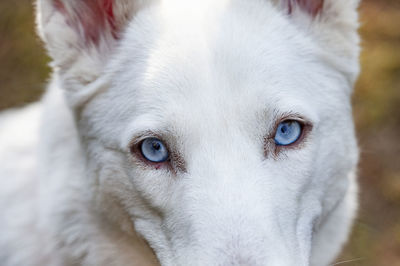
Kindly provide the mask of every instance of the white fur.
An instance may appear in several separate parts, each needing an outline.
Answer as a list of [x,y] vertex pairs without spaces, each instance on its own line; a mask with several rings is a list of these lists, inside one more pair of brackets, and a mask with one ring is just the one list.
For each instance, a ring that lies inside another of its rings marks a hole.
[[[115,12],[122,31],[118,41],[105,31],[98,45],[83,43],[81,34],[67,24],[63,15],[55,10],[48,0],[38,0],[38,29],[53,59],[54,74],[48,91],[41,103],[19,110],[6,112],[0,116],[0,173],[1,181],[0,208],[3,214],[0,219],[0,260],[2,265],[157,265],[156,259],[142,238],[146,240],[163,266],[214,265],[323,266],[332,262],[347,238],[356,209],[357,190],[355,173],[358,156],[350,105],[352,87],[358,73],[357,1],[326,0],[324,10],[314,20],[299,9],[289,15],[278,1],[244,0],[193,1],[177,0],[154,1],[146,6],[143,1],[120,1]],[[130,154],[129,146],[134,137],[156,131],[169,144],[171,151],[180,154],[182,162],[171,162],[172,166],[155,169]],[[274,148],[264,143],[279,118],[290,113],[300,116],[314,125],[300,146],[274,153]],[[79,1],[64,2],[68,9],[79,8]]]

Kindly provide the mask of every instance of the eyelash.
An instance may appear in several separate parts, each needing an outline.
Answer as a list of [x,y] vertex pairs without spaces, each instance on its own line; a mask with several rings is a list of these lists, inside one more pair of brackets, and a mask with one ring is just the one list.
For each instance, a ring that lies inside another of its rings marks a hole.
[[[277,157],[283,150],[294,149],[299,148],[306,138],[309,133],[313,128],[312,123],[301,117],[286,116],[276,121],[272,131],[265,139],[264,146],[264,154],[266,158],[272,151],[274,157]],[[274,138],[278,128],[279,124],[286,121],[295,121],[300,123],[302,131],[300,136],[295,142],[285,146],[279,145],[276,144]]]
[[[169,164],[170,160],[169,158],[166,162],[159,163],[155,163],[147,160],[143,155],[141,151],[141,146],[144,140],[148,138],[154,138],[163,139],[156,134],[142,134],[144,135],[140,135],[137,137],[133,138],[129,145],[129,151],[131,155],[137,158],[143,163],[147,165],[150,165],[157,168],[158,169],[163,165],[165,164]],[[165,142],[166,147],[168,151],[170,150],[167,144]]]
[[[278,156],[282,150],[295,149],[300,147],[313,127],[312,123],[300,117],[286,116],[276,121],[272,131],[268,136],[264,138],[264,155],[267,157],[269,153],[273,152],[274,157]],[[168,168],[172,168],[171,163],[174,157],[179,159],[178,165],[181,169],[186,170],[182,158],[174,153],[169,147],[168,143],[164,142],[169,153],[170,153],[170,157],[167,161],[160,163],[155,163],[147,160],[142,154],[140,147],[144,140],[149,137],[159,138],[157,139],[164,140],[156,134],[145,134],[147,135],[142,135],[136,138],[130,143],[129,148],[130,154],[134,156],[140,160],[143,164],[152,166],[158,169],[164,166],[164,165],[168,165]],[[284,146],[276,144],[274,138],[278,128],[279,124],[286,121],[295,121],[301,124],[301,133],[298,139],[294,142],[288,145]]]
[[277,132],[278,128],[280,124],[285,122],[289,122],[294,121],[292,122],[297,122],[300,124],[301,130],[300,136],[298,137],[296,141],[290,144],[286,145],[278,145],[281,147],[288,148],[298,145],[301,141],[302,143],[303,137],[304,139],[305,126],[304,122],[299,120],[293,119],[284,119],[286,120],[282,120],[275,126],[274,133],[274,137]]
[[[172,149],[170,149],[170,146],[167,141],[164,141],[164,138],[157,134],[146,132],[145,134],[140,135],[132,140],[130,144],[129,149],[131,156],[136,159],[135,161],[142,166],[155,168],[160,169],[162,168],[172,172],[172,173],[176,173],[179,171],[186,172],[186,167],[183,158],[177,153]],[[166,148],[169,153],[169,157],[167,161],[159,163],[155,163],[148,160],[144,157],[141,151],[141,146],[143,141],[148,138],[156,138],[162,140]]]

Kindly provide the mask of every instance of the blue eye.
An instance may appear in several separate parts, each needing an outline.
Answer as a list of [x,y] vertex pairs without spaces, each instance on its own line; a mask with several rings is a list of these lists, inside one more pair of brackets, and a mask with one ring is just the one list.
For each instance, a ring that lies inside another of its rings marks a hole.
[[274,138],[276,145],[282,146],[286,146],[295,143],[300,137],[302,133],[302,126],[299,122],[292,120],[289,120],[282,122],[279,124]]
[[145,159],[151,162],[157,163],[161,163],[167,161],[169,156],[168,150],[167,149],[164,143],[160,140],[156,138],[145,138],[140,145],[140,150],[142,154]]

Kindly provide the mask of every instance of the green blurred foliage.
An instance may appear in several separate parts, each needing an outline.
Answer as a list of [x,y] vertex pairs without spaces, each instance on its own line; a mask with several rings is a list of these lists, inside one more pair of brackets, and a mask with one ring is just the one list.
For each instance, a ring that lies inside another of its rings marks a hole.
[[[361,159],[359,177],[361,187],[359,216],[356,222],[350,241],[338,262],[349,261],[338,265],[387,266],[400,266],[400,123],[400,0],[364,0],[360,8],[362,44],[363,50],[361,58],[362,73],[355,89],[354,102],[354,111],[361,150]],[[31,0],[0,0],[0,109],[21,105],[38,99],[44,90],[50,69],[46,66],[49,61],[35,32],[33,4]]]

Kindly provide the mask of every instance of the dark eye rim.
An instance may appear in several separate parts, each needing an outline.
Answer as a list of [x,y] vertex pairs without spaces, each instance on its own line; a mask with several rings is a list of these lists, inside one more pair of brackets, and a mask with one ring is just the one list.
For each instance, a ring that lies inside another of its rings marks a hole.
[[[301,118],[288,117],[282,119],[278,121],[277,122],[272,133],[272,139],[274,143],[275,146],[279,149],[286,149],[293,148],[297,146],[301,143],[302,143],[305,138],[311,129],[312,127],[311,123],[306,120]],[[280,124],[286,122],[296,122],[300,124],[301,130],[300,136],[293,142],[287,145],[280,145],[275,142],[275,136],[277,131]]]
[[[276,120],[274,125],[268,136],[265,138],[266,142],[265,141],[264,153],[266,157],[271,151],[275,158],[280,152],[284,150],[297,149],[301,148],[305,142],[305,140],[311,131],[312,131],[313,125],[308,119],[306,119],[300,115],[294,114],[283,115],[280,119]],[[290,144],[286,145],[279,145],[275,143],[275,136],[279,125],[284,122],[298,122],[302,128],[301,133],[297,140]]]
[[[295,144],[302,138],[304,130],[304,126],[305,126],[303,122],[293,119],[287,119],[278,123],[275,130],[274,129],[273,137],[275,144],[275,145],[283,147],[287,147],[293,144]],[[281,144],[277,142],[275,138],[278,131],[280,125],[284,123],[294,123],[292,122],[298,123],[300,126],[300,133],[296,140],[288,144]]]
[[[139,151],[142,156],[146,161],[151,163],[158,164],[164,163],[168,161],[170,156],[169,151],[164,141],[159,138],[153,137],[149,137],[145,138],[139,142],[138,147]],[[147,140],[156,140],[160,142],[165,148],[167,152],[167,156],[166,156],[165,160],[159,161],[159,162],[151,160],[152,159],[147,158],[143,152],[143,148],[142,147],[144,143]]]
[[[135,158],[139,159],[139,161],[143,164],[154,167],[154,168],[158,169],[164,166],[165,165],[169,165],[171,160],[171,153],[168,145],[166,141],[164,141],[161,136],[156,135],[152,134],[150,135],[143,135],[138,137],[131,141],[131,142],[129,146],[129,151],[131,155]],[[144,141],[150,138],[152,138],[157,139],[161,141],[165,147],[168,153],[168,156],[166,160],[161,162],[155,162],[148,159],[144,156],[142,152],[141,147]]]

